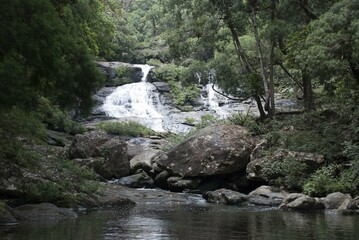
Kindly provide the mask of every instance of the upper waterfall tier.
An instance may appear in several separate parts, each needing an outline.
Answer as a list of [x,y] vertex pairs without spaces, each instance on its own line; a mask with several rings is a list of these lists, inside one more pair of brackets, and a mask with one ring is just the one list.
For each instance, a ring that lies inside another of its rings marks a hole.
[[124,118],[137,118],[141,119],[141,122],[153,129],[157,131],[164,131],[162,125],[162,120],[163,116],[155,110],[160,106],[159,94],[156,88],[153,84],[146,82],[147,77],[150,70],[153,67],[149,65],[142,65],[138,64],[134,66],[141,68],[143,74],[141,82],[128,84],[123,85],[116,88],[114,92],[107,96],[103,105],[102,110],[109,116],[114,117],[119,119]]

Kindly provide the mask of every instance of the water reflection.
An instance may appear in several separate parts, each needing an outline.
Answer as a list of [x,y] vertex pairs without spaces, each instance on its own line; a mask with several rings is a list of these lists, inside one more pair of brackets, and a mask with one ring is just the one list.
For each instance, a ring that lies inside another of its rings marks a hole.
[[80,215],[78,220],[53,223],[23,224],[16,227],[0,227],[0,239],[13,240],[41,239],[52,240],[83,239],[89,240],[102,239],[108,240],[127,239],[160,240],[193,239],[213,239],[217,240],[224,239],[249,239],[253,240],[262,239],[267,240],[294,239],[359,239],[359,229],[355,227],[359,225],[359,216],[344,216],[336,212],[316,212],[312,213],[282,212],[272,209],[255,209],[213,205],[154,205],[138,205],[132,208],[98,211]]

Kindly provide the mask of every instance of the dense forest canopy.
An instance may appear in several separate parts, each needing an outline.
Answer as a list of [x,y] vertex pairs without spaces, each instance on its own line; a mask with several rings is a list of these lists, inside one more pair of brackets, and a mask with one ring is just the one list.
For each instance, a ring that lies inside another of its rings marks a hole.
[[183,105],[197,97],[199,93],[195,85],[201,80],[202,85],[209,82],[221,93],[242,100],[250,98],[257,102],[261,120],[274,119],[277,115],[275,97],[279,94],[303,100],[303,109],[307,112],[312,112],[316,109],[336,108],[344,111],[349,122],[344,130],[348,133],[345,143],[339,143],[346,160],[359,162],[358,114],[359,90],[359,1],[345,0],[261,0],[91,0],[1,0],[0,14],[0,159],[20,160],[24,157],[18,150],[18,139],[44,138],[44,127],[75,133],[81,130],[67,120],[69,115],[78,116],[91,112],[92,96],[105,82],[96,66],[96,61],[120,61],[134,63],[148,63],[158,66],[154,73],[158,79],[169,82],[174,94],[178,95],[176,105]]

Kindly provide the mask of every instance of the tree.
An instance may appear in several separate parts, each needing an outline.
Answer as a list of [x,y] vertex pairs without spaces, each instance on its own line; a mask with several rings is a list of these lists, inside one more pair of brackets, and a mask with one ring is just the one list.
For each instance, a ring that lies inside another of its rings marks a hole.
[[359,3],[356,1],[342,0],[331,7],[327,12],[323,14],[315,21],[311,22],[308,36],[305,42],[304,51],[298,57],[298,61],[303,65],[307,65],[309,74],[318,79],[321,83],[325,85],[328,90],[333,89],[333,83],[349,76],[355,80],[359,85],[359,57],[358,53],[359,47],[359,43],[358,39],[359,33]]
[[27,109],[36,107],[36,103],[39,96],[44,96],[64,108],[76,108],[89,111],[92,101],[92,95],[102,82],[102,77],[96,68],[92,57],[89,51],[90,47],[83,40],[83,36],[78,36],[72,32],[75,28],[68,27],[68,25],[76,25],[75,21],[71,22],[68,18],[64,23],[61,10],[47,0],[33,0],[25,1],[15,0],[4,3],[0,11],[0,104],[2,108],[9,108],[17,106]]

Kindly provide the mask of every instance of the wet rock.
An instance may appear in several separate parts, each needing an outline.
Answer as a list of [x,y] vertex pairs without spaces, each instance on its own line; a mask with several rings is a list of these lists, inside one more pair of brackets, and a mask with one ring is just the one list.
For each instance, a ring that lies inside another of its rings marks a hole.
[[211,191],[207,192],[203,194],[203,197],[210,203],[218,203],[230,205],[240,205],[247,201],[247,195],[231,190],[227,189],[217,189],[219,190]]
[[277,206],[281,204],[286,197],[287,197],[289,193],[276,187],[270,186],[261,186],[248,194],[248,201],[254,204],[261,205]]
[[100,148],[100,150],[105,158],[105,168],[110,170],[111,174],[112,174],[111,178],[119,178],[124,176],[128,176],[130,172],[130,167],[129,162],[127,156],[127,146],[126,142],[116,139],[112,139],[103,144]]
[[72,159],[77,158],[102,157],[102,154],[100,150],[100,146],[109,141],[111,137],[104,132],[102,131],[92,131],[84,134],[80,134],[76,135],[74,140],[73,141],[67,148],[67,153],[68,157]]
[[12,210],[7,206],[5,205],[4,209],[0,210],[0,226],[3,225],[14,225],[18,224],[18,222],[16,218],[13,215],[10,210]]
[[155,182],[155,185],[160,188],[163,189],[168,189],[168,185],[167,180],[170,176],[170,174],[166,171],[165,170],[156,175],[155,180],[154,178]]
[[244,128],[236,125],[223,125],[219,126],[210,126],[203,129],[175,148],[167,153],[167,158],[158,160],[156,163],[162,168],[174,175],[185,177],[192,177],[218,175],[233,173],[245,168],[249,160],[250,154],[254,146],[253,147],[254,140]]
[[118,206],[137,204],[186,204],[190,203],[190,200],[186,194],[180,193],[176,193],[162,190],[152,189],[139,189],[141,190],[125,187],[126,186],[104,183],[102,183],[100,188],[101,194],[98,198],[99,205],[104,207]]
[[134,199],[135,197],[136,192],[132,191],[131,190],[131,189],[124,186],[111,184],[103,183],[101,183],[100,186],[99,190],[100,194],[96,197],[96,202],[99,207],[113,207],[117,206],[134,205],[135,203],[134,201],[130,199],[130,198]]
[[170,191],[179,192],[180,192],[187,189],[190,190],[197,188],[201,181],[200,179],[184,179],[180,177],[171,177],[167,179],[168,187]]
[[133,188],[144,188],[142,187],[149,188],[153,188],[155,185],[153,179],[145,172],[141,170],[140,169],[137,173],[126,177],[123,177],[115,181],[116,184],[118,184]]
[[287,196],[279,207],[282,210],[315,210],[324,209],[324,204],[318,199],[299,193],[292,193]]
[[57,220],[61,220],[72,219],[77,218],[77,214],[74,212],[68,209],[62,208],[58,208],[56,205],[48,203],[43,203],[39,204],[31,205],[29,204],[20,206],[13,209],[13,213],[16,219],[20,221],[42,221]]
[[130,166],[131,172],[135,172],[140,169],[144,170],[145,172],[150,173],[152,169],[153,160],[154,158],[159,152],[158,150],[145,150],[147,151],[143,151],[141,154],[137,155],[130,160]]
[[106,179],[117,178],[130,175],[130,167],[127,155],[127,142],[112,137],[101,131],[93,131],[80,135],[76,135],[74,140],[67,149],[67,155],[71,158],[76,158],[76,161],[93,168],[101,176]]
[[[106,77],[106,87],[117,86],[119,86],[127,83],[140,82],[143,75],[141,68],[127,63],[119,62],[97,62],[97,65],[100,70]],[[120,76],[119,72],[121,72]],[[118,70],[121,69],[120,71]]]
[[250,161],[252,161],[263,157],[263,150],[265,150],[268,146],[268,141],[266,140],[262,140],[258,143],[257,143],[251,154],[250,159]]
[[[308,171],[313,171],[319,167],[320,165],[324,163],[324,156],[318,154],[299,152],[291,151],[284,149],[279,149],[271,155],[251,160],[248,164],[246,169],[247,173],[247,177],[252,181],[268,181],[271,179],[264,179],[261,172],[263,168],[268,162],[279,161],[283,161],[285,158],[290,157],[300,162],[304,163],[309,167]],[[272,176],[272,180],[273,179],[279,176]],[[256,155],[258,154],[253,154]]]
[[136,156],[147,150],[149,150],[149,147],[147,146],[145,146],[137,144],[129,143],[128,141],[128,145],[127,154],[129,159],[131,159]]
[[155,86],[160,93],[169,92],[171,91],[171,88],[167,82],[152,82],[153,86],[154,84]]
[[328,194],[324,199],[324,204],[326,209],[337,209],[342,210],[349,209],[353,208],[355,204],[353,204],[354,200],[353,199],[350,195],[341,193],[339,192],[333,192],[335,193]]

